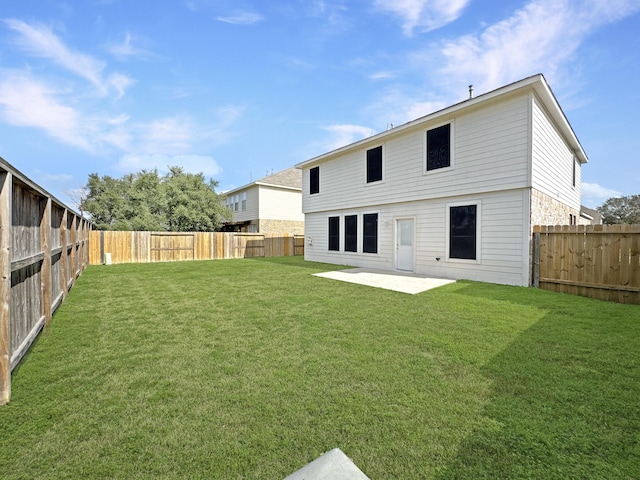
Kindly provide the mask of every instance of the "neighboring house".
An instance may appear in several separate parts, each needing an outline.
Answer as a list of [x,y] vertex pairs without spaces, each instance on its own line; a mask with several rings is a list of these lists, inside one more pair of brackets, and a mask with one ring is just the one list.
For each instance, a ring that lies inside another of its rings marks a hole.
[[535,75],[298,164],[303,174],[303,211],[305,215],[305,259],[316,261],[458,279],[467,279],[525,286],[531,283],[531,241],[533,225],[580,223],[580,197],[581,167],[588,159],[543,75]]
[[601,213],[594,209],[589,208],[585,206],[581,206],[581,210],[580,215],[581,219],[578,223],[582,224],[601,225],[602,223],[602,217]]
[[224,230],[242,232],[304,234],[304,216],[302,212],[301,185],[301,170],[294,168],[289,169],[273,174],[239,188],[228,191],[224,203],[233,211],[233,220],[225,225]]

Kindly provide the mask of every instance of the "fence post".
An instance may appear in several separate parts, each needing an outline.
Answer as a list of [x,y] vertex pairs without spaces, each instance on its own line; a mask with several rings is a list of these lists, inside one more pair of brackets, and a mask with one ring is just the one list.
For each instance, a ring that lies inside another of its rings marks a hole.
[[61,262],[60,274],[62,279],[63,293],[63,299],[65,299],[67,295],[69,286],[69,280],[70,276],[69,272],[68,255],[68,217],[69,213],[67,208],[64,208],[60,231],[62,251],[61,256]]
[[533,285],[535,288],[539,288],[540,261],[540,232],[534,232],[534,238],[533,253],[534,257],[533,278]]
[[52,294],[51,271],[51,221],[52,205],[51,198],[47,197],[43,200],[44,204],[40,225],[40,250],[43,252],[44,256],[41,268],[41,315],[45,317],[45,325],[50,322],[52,315]]
[[0,301],[0,406],[9,402],[11,393],[11,371],[10,358],[11,354],[10,319],[11,273],[11,252],[12,196],[12,186],[13,180],[11,172],[1,172],[0,177]]

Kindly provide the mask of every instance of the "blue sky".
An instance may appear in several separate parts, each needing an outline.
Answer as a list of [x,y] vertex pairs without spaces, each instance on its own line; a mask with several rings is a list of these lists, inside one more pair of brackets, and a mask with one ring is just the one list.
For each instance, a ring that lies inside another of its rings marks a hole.
[[470,83],[477,95],[536,73],[544,73],[591,161],[583,169],[583,204],[595,207],[611,196],[640,194],[640,0],[542,0],[520,1],[426,0],[157,0],[143,3],[126,0],[10,0],[0,6],[0,156],[59,199],[73,205],[70,195],[85,184],[90,173],[115,176],[156,167],[161,173],[174,164],[219,181],[218,192],[238,187],[327,151],[403,123],[467,98]]

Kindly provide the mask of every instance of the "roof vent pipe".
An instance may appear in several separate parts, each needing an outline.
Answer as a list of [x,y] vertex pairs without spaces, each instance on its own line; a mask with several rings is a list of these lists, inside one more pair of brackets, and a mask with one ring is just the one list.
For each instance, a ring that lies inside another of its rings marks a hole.
[[469,99],[473,98],[473,85],[469,85]]

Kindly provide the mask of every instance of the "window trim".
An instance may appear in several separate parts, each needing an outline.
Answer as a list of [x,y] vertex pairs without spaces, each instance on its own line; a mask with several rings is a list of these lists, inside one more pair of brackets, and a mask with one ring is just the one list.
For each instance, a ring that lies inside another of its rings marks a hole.
[[[377,184],[384,182],[385,176],[385,157],[386,151],[385,144],[380,144],[376,146],[366,149],[365,154],[364,162],[365,172],[365,182],[364,182],[366,186],[370,185]],[[369,181],[369,152],[377,149],[381,149],[381,156],[380,163],[381,161],[380,170],[380,179],[376,180]]]
[[[361,252],[362,254],[371,255],[379,255],[380,248],[380,214],[378,210],[373,212],[362,212],[362,221]],[[365,226],[366,228],[365,216],[369,215],[376,215],[376,237],[375,235],[376,243],[376,251],[374,252],[365,251]]]
[[[319,165],[309,169],[309,194],[311,195],[320,194],[320,169]],[[315,182],[313,180],[313,171],[317,172]]]
[[[446,225],[445,254],[445,258],[447,262],[471,264],[481,264],[481,253],[482,221],[482,204],[481,200],[468,200],[458,202],[446,203],[445,208]],[[450,253],[451,237],[450,239],[451,227],[450,222],[451,208],[466,206],[471,206],[476,205],[476,229],[475,233],[476,237],[476,258],[474,259],[451,258]]]
[[[454,163],[455,157],[454,153],[455,151],[454,145],[455,131],[455,119],[453,119],[433,125],[422,131],[423,165],[423,175],[430,175],[446,171],[454,170],[455,161]],[[430,170],[426,170],[428,166],[427,161],[427,155],[428,151],[427,144],[427,132],[446,125],[450,124],[449,141],[449,166]]]

